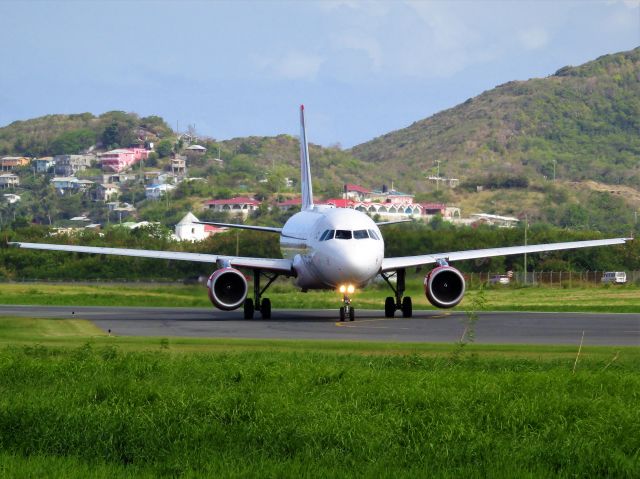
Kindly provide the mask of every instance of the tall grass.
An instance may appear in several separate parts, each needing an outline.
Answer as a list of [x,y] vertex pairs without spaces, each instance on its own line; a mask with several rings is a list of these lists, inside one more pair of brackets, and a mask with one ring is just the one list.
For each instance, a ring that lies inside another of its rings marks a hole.
[[94,466],[99,474],[164,476],[281,477],[303,476],[446,477],[524,476],[535,477],[639,477],[640,438],[640,359],[609,361],[582,357],[576,373],[572,374],[573,357],[547,361],[510,358],[400,355],[339,355],[323,353],[271,352],[176,353],[168,340],[154,352],[124,352],[116,347],[87,344],[79,348],[9,347],[0,351],[0,471],[8,476],[32,475],[50,461],[52,469],[68,467],[72,476]]

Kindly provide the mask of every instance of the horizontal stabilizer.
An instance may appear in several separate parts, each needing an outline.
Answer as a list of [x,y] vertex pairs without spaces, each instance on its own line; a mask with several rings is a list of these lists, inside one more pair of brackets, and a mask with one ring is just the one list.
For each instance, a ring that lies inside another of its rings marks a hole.
[[412,222],[414,220],[408,219],[403,219],[399,220],[396,220],[380,222],[376,222],[376,225],[379,226],[383,226],[395,224],[402,223]]
[[230,228],[243,229],[259,231],[275,233],[281,233],[283,228],[273,227],[257,226],[253,225],[239,224],[233,224],[214,222],[194,221],[193,224],[200,224],[214,226]]

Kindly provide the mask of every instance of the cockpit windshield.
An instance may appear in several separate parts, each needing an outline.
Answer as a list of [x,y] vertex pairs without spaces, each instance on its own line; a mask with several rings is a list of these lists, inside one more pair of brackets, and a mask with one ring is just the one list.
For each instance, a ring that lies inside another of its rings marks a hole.
[[379,235],[373,230],[368,230],[364,229],[362,230],[356,230],[352,231],[348,230],[325,230],[320,237],[318,241],[327,241],[335,238],[336,239],[346,240],[355,239],[359,240],[362,239],[367,239],[380,240]]
[[352,239],[352,232],[349,230],[336,230],[335,234],[335,238],[337,239],[341,239],[346,240]]

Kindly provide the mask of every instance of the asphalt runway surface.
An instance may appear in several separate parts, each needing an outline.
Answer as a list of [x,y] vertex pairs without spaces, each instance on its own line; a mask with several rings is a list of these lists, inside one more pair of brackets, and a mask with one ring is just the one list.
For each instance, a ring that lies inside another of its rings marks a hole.
[[[224,312],[208,308],[157,308],[41,306],[0,306],[0,316],[17,316],[58,319],[88,319],[105,331],[122,336],[288,339],[412,342],[453,342],[460,339],[468,323],[468,315],[462,311],[414,311],[414,318],[385,318],[382,311],[368,310],[356,310],[356,321],[339,323],[337,310],[274,310],[271,319],[263,320],[257,312],[254,320],[243,320],[242,311]],[[584,333],[584,345],[605,345],[640,346],[640,314],[578,313],[498,312],[480,312],[474,327],[476,343],[493,344],[579,344]]]

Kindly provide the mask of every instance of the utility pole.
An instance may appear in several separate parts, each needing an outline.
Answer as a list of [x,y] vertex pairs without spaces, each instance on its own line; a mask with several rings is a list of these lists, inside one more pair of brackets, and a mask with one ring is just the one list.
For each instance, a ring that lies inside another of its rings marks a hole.
[[[526,285],[527,283],[527,255],[526,250],[525,248],[524,257],[524,279],[523,284]],[[525,214],[525,224],[524,239],[524,243],[526,249],[527,243],[528,221],[528,215]]]
[[440,173],[440,166],[441,160],[436,160],[437,166],[437,174],[436,181],[437,191],[439,191]]
[[557,160],[555,159],[553,159],[553,180],[554,184],[556,180],[556,166]]

